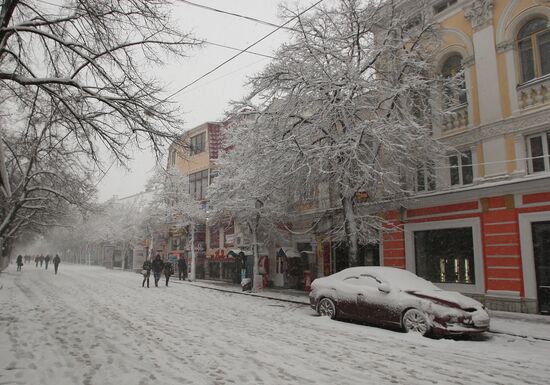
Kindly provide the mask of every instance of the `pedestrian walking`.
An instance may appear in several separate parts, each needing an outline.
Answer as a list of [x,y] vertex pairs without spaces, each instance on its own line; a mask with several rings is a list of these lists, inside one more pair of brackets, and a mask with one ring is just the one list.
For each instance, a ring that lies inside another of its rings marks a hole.
[[186,262],[185,257],[181,256],[180,257],[178,261],[178,266],[179,280],[185,280],[187,277],[187,266]]
[[40,266],[41,268],[43,265],[44,260],[44,256],[42,255],[41,254],[39,258]]
[[56,275],[58,271],[58,267],[60,263],[60,258],[57,253],[53,259],[54,269]]
[[158,283],[160,279],[161,273],[164,267],[163,261],[162,260],[159,254],[157,254],[152,262],[152,264],[151,268],[153,272],[155,286],[158,287]]
[[168,284],[170,276],[174,274],[174,268],[171,262],[167,261],[165,262],[164,263],[164,275],[166,279],[166,286],[168,286]]
[[142,269],[143,278],[142,287],[144,287],[146,281],[148,289],[149,287],[149,281],[152,265],[151,261],[150,260],[146,260],[143,264]]
[[39,260],[39,256],[37,255],[36,254],[34,259],[35,263],[35,266],[38,267]]
[[45,265],[45,270],[47,270],[48,269],[48,265],[51,259],[49,255],[48,253],[44,259]]
[[16,261],[17,267],[17,271],[21,271],[21,266],[23,266],[23,259],[22,255],[18,255]]

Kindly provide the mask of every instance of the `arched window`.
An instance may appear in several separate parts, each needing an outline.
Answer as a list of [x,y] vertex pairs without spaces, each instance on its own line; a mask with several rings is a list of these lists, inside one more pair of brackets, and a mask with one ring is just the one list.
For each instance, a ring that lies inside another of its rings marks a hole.
[[547,19],[542,18],[535,18],[524,25],[520,30],[517,36],[517,43],[519,55],[519,59],[521,68],[521,78],[523,82],[546,75],[550,73],[550,30]]
[[451,79],[455,78],[458,80],[458,84],[449,84],[445,85],[445,107],[448,108],[463,104],[467,102],[466,90],[466,86],[463,73],[462,72],[462,56],[455,54],[446,59],[442,67],[441,73],[444,78]]

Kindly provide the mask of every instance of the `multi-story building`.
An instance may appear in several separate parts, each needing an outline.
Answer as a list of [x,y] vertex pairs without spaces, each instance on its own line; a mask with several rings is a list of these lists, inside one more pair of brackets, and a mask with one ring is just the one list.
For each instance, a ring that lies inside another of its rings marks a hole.
[[550,313],[550,0],[438,0],[432,2],[432,8],[422,10],[431,13],[439,25],[442,42],[435,68],[444,76],[464,70],[464,88],[457,93],[456,103],[441,107],[445,113],[434,122],[434,136],[460,151],[448,156],[446,163],[434,169],[420,169],[415,179],[417,195],[407,208],[394,215],[393,220],[403,231],[385,235],[381,245],[380,260],[385,265],[406,268],[446,289],[456,290],[477,297],[493,309],[527,312]]
[[[189,178],[189,191],[190,195],[207,207],[207,189],[217,174],[215,162],[217,158],[220,147],[222,123],[214,122],[207,122],[185,132],[169,149],[168,168],[176,169],[183,175]],[[211,224],[206,221],[195,226],[195,250],[197,257],[197,278],[203,278],[232,280],[235,272],[235,262],[230,252],[235,243],[234,227],[231,221],[221,224]],[[190,258],[191,248],[189,229],[185,227],[171,226],[168,232],[166,254],[170,257],[185,257]]]
[[[525,312],[550,313],[550,0],[433,0],[427,8],[416,10],[434,19],[439,29],[440,43],[433,69],[444,77],[463,73],[462,87],[445,91],[451,102],[432,100],[434,109],[433,135],[455,149],[443,162],[422,167],[411,179],[415,193],[414,198],[398,211],[388,214],[398,231],[383,235],[379,245],[362,247],[360,259],[364,265],[377,264],[406,268],[446,289],[454,290],[476,297],[492,309]],[[313,276],[328,275],[347,266],[345,251],[340,251],[337,242],[325,242],[322,237],[305,234],[291,238],[292,254],[301,253]],[[310,206],[301,208],[303,221],[294,225],[305,229],[309,228],[325,207],[331,207],[330,186],[319,186]],[[330,215],[318,224],[315,231],[322,236],[324,228],[330,229]],[[415,0],[402,0],[401,6],[418,8]],[[278,257],[273,256],[278,275],[281,264]]]

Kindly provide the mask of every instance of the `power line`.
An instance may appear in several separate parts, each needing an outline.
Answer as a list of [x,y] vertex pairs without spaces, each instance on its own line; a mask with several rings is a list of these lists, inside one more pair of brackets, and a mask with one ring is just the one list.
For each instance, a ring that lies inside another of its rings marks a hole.
[[[244,19],[266,25],[274,27],[279,27],[279,25],[263,20],[249,16],[244,15],[215,8],[185,0],[176,0],[179,2],[196,7],[215,12],[232,16]],[[293,28],[284,27],[285,29],[294,30]]]
[[[325,0],[319,0],[312,5],[277,27],[272,31],[250,45],[215,67],[184,86],[168,96],[165,100],[169,99],[183,91],[217,70],[246,52],[251,48],[269,37],[273,34],[304,14],[318,5]],[[177,0],[180,1],[185,1],[183,0]]]
[[[206,40],[196,40],[199,42],[210,45],[229,49],[237,51],[242,51],[242,49],[222,44],[218,43],[216,43]],[[275,59],[275,57],[270,55],[260,53],[252,51],[246,51],[246,53],[259,56],[266,58],[273,59]]]

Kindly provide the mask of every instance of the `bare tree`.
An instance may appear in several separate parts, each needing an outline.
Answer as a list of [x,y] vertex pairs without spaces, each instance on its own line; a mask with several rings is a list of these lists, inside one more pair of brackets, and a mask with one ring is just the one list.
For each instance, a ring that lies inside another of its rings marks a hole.
[[[36,126],[38,133],[34,139],[40,141],[39,147],[50,146],[54,149],[67,144],[71,150],[99,164],[98,151],[104,147],[122,164],[128,159],[130,148],[147,146],[159,151],[164,139],[172,140],[180,123],[177,107],[164,96],[161,84],[147,70],[171,57],[183,57],[186,48],[196,44],[195,40],[174,26],[170,17],[170,1],[166,0],[64,0],[57,3],[38,0],[5,0],[0,6],[0,103],[4,117],[8,116],[9,126],[0,130],[0,196],[8,203],[1,219],[0,236],[5,238],[17,225],[18,212],[29,195],[21,199],[11,195],[26,194],[18,189],[20,181],[8,167],[16,167],[24,179],[29,177],[24,164],[40,162],[39,158],[31,160],[28,154],[9,149],[13,137],[25,138],[29,126]],[[66,195],[51,193],[59,197]]]
[[[280,49],[275,60],[262,72],[250,80],[251,93],[237,108],[251,108],[261,114],[256,129],[266,131],[265,137],[282,151],[276,163],[266,164],[263,172],[254,174],[259,178],[271,178],[272,172],[293,189],[308,189],[312,186],[327,185],[337,199],[330,211],[335,223],[331,237],[348,245],[350,266],[357,264],[358,245],[372,242],[387,224],[383,214],[389,209],[399,207],[410,194],[410,186],[405,183],[409,176],[416,174],[418,166],[441,154],[444,148],[432,138],[430,101],[441,89],[441,80],[431,69],[437,31],[431,23],[413,10],[400,8],[391,1],[344,0],[300,17],[290,42]],[[368,197],[366,204],[358,199],[359,195]],[[278,173],[282,166],[287,174]]]

